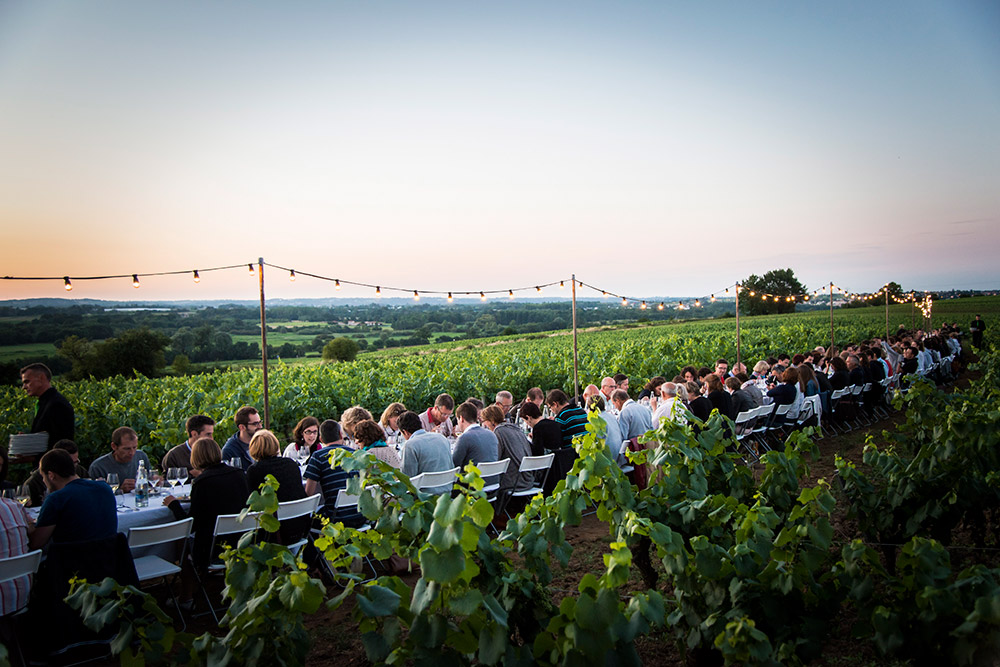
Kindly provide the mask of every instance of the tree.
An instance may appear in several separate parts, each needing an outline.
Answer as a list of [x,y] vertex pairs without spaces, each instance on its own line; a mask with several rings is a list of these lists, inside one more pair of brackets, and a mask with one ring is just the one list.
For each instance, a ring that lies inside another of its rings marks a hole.
[[[740,311],[745,314],[752,315],[778,313],[790,313],[795,311],[795,305],[801,296],[806,292],[805,288],[794,275],[792,269],[773,269],[760,277],[752,274],[741,283],[742,287],[739,295]],[[795,301],[788,301],[789,296],[797,297]]]
[[336,361],[353,361],[357,355],[360,348],[357,342],[347,337],[339,337],[332,340],[325,345],[322,352],[322,359],[327,362]]
[[99,378],[109,377],[117,375],[132,376],[139,374],[154,378],[165,365],[164,350],[170,342],[169,337],[146,328],[126,330],[120,336],[103,341],[96,346],[95,376]]

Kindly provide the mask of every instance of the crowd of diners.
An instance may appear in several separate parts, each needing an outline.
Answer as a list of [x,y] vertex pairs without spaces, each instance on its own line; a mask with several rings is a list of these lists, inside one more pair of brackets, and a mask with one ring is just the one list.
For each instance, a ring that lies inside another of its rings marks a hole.
[[[140,463],[153,474],[173,468],[185,468],[192,482],[189,504],[167,494],[162,501],[176,518],[194,517],[193,567],[204,568],[213,558],[213,527],[217,515],[240,512],[268,474],[278,479],[278,501],[296,500],[321,492],[320,515],[356,527],[365,521],[355,508],[337,510],[334,502],[352,474],[330,464],[330,455],[336,449],[368,451],[378,461],[411,476],[508,458],[511,462],[499,481],[501,498],[539,484],[537,473],[519,471],[523,457],[557,454],[546,479],[547,491],[569,470],[576,456],[572,441],[586,430],[590,411],[601,416],[607,453],[623,467],[629,465],[624,453],[641,436],[667,420],[696,424],[706,421],[714,409],[734,421],[741,412],[767,403],[790,404],[789,417],[794,419],[804,398],[819,394],[826,409],[832,391],[860,383],[880,392],[882,379],[920,374],[946,382],[954,366],[945,362],[961,358],[960,330],[950,324],[932,332],[902,330],[888,339],[874,338],[839,349],[818,347],[798,353],[783,353],[759,361],[750,367],[719,358],[713,366],[684,366],[674,377],[653,376],[636,392],[627,374],[610,375],[586,387],[579,397],[570,397],[561,389],[530,388],[518,402],[510,391],[498,390],[490,404],[472,396],[459,404],[448,393],[439,394],[431,405],[414,412],[398,401],[387,405],[378,416],[361,406],[350,407],[336,419],[305,416],[292,428],[292,441],[284,445],[275,433],[265,428],[259,410],[245,405],[234,411],[235,431],[219,446],[212,416],[192,415],[185,424],[186,437],[152,466],[135,430],[124,425],[111,433],[109,452],[82,466],[77,445],[70,437],[56,441],[24,483],[31,490],[28,505],[41,507],[34,522],[22,507],[7,498],[0,499],[0,558],[56,543],[68,544],[111,539],[117,532],[116,502],[109,486],[101,481],[114,472],[121,480],[118,493],[132,492]],[[22,607],[28,585],[17,580],[0,584],[0,614]],[[288,544],[302,538],[312,523],[307,517],[284,523],[272,539]],[[0,482],[7,489],[8,456],[1,451]],[[448,492],[449,484],[430,492]],[[183,592],[190,598],[192,585]],[[26,373],[38,372],[35,364]]]

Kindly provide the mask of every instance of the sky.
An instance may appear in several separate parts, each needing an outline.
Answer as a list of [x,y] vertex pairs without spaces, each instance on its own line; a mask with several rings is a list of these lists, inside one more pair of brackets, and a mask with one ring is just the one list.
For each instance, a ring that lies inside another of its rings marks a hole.
[[[654,295],[703,296],[770,269],[791,268],[810,291],[834,283],[853,291],[874,291],[891,279],[908,289],[1000,288],[1000,5],[992,0],[843,2],[200,2],[0,1],[0,275],[22,277],[117,275],[202,270],[200,283],[184,275],[105,281],[28,281],[0,280],[0,299],[36,297],[127,299],[255,299],[257,286],[244,264],[257,261],[340,280],[421,290],[466,291],[518,289],[577,276],[590,285],[638,298]],[[332,284],[268,267],[265,274],[268,297],[368,296],[373,289]]]

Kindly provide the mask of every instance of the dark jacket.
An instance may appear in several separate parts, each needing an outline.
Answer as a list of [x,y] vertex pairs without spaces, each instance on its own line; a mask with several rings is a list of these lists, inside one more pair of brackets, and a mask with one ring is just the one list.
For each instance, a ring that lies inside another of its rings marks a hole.
[[219,515],[240,513],[246,505],[249,495],[246,476],[242,471],[222,463],[218,463],[208,467],[192,483],[190,510],[186,512],[178,500],[173,502],[168,506],[178,520],[191,516],[195,519],[192,528],[195,534],[192,555],[196,566],[205,567],[210,564],[216,519]]
[[[272,474],[278,482],[279,487],[276,494],[279,502],[285,502],[305,498],[306,494],[303,485],[300,468],[293,459],[280,456],[272,456],[258,461],[251,465],[246,474],[247,484],[250,491],[257,491],[263,482],[267,474]],[[277,539],[283,544],[291,544],[299,540],[308,531],[310,523],[310,517],[305,516],[283,521]]]
[[707,398],[703,396],[699,396],[688,403],[688,408],[695,417],[704,422],[708,421],[711,411],[714,407],[711,401]]
[[49,450],[57,442],[62,439],[73,439],[75,431],[75,420],[74,411],[68,400],[52,386],[39,397],[37,411],[31,426],[31,433],[47,432],[49,436],[48,443]]
[[724,416],[734,421],[737,415],[734,409],[734,404],[730,395],[724,391],[717,390],[709,393],[707,397],[711,403],[713,408],[717,409]]

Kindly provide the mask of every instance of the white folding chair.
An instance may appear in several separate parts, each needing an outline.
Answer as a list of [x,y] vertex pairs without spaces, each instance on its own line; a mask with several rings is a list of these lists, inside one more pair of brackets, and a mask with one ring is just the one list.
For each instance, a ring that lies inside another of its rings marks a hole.
[[[322,494],[316,494],[304,498],[290,501],[280,502],[276,513],[276,517],[280,522],[305,516],[312,516],[317,510],[322,498]],[[297,557],[300,551],[308,542],[308,536],[303,538],[288,546],[288,549]],[[306,531],[306,535],[309,536],[309,531]]]
[[500,486],[499,477],[506,472],[510,462],[509,457],[499,461],[477,463],[476,466],[479,469],[481,477],[485,480],[492,477],[498,477],[497,482],[484,486],[483,491],[490,494],[498,490]]
[[129,530],[128,537],[129,549],[135,553],[136,549],[174,542],[181,542],[180,554],[177,562],[169,561],[157,555],[146,555],[133,558],[140,584],[152,580],[169,578],[166,585],[182,623],[182,632],[186,627],[186,622],[179,602],[173,590],[172,583],[181,572],[182,568],[178,563],[183,563],[185,553],[194,518],[189,518],[165,524],[145,527],[134,527]]
[[[255,530],[257,526],[257,520],[261,514],[260,512],[249,512],[241,521],[239,513],[235,514],[221,515],[217,517],[213,533],[212,550],[213,555],[218,538],[236,534],[241,534]],[[193,569],[209,608],[210,612],[217,624],[219,620],[216,610],[206,590],[196,567]],[[215,573],[224,572],[226,566],[221,560],[215,559],[209,564],[207,569],[209,573]]]
[[[450,482],[453,486],[455,480],[459,474],[460,468],[456,466],[450,470],[429,472],[425,472],[411,480],[419,491],[430,488],[447,486]],[[438,493],[449,492],[451,488],[446,491],[442,491]]]
[[[38,571],[42,556],[42,550],[38,549],[22,555],[0,558],[0,584],[9,581],[28,575],[34,575]],[[28,599],[30,592],[30,585],[25,592],[24,605],[2,618],[5,622],[9,618],[11,625],[11,636],[13,643],[13,648],[16,652],[20,660],[20,664],[27,664],[21,649],[16,624],[16,617],[24,613],[27,609]]]
[[[519,473],[530,472],[544,471],[541,483],[534,486],[530,489],[513,492],[510,498],[531,497],[544,492],[545,482],[550,471],[555,457],[555,452],[539,456],[527,456],[523,457],[519,469]],[[505,508],[504,510],[508,518],[512,518]]]

